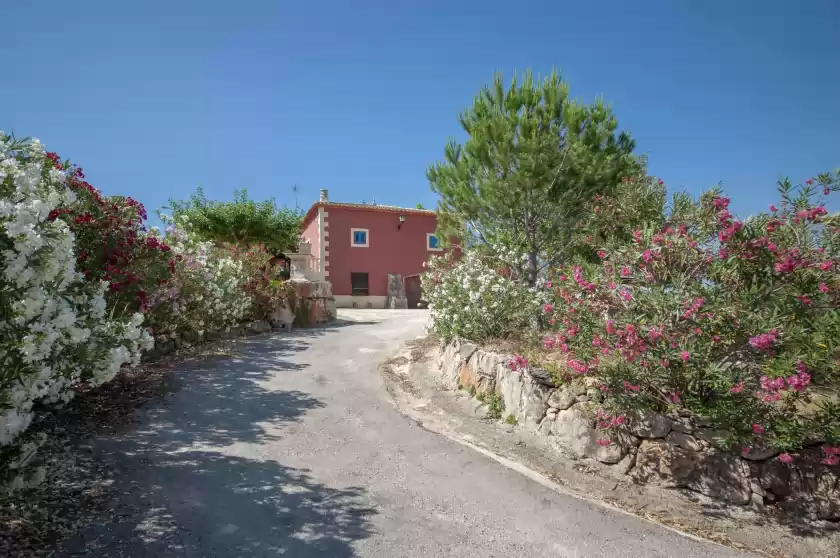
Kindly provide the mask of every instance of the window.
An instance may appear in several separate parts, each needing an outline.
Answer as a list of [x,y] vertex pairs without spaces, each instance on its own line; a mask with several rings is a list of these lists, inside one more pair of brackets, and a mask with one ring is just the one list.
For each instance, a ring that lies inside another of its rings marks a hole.
[[427,249],[430,251],[442,251],[439,240],[436,235],[431,233],[427,233]]
[[369,247],[369,233],[368,229],[351,228],[351,246],[356,247]]
[[368,285],[368,273],[351,273],[351,287],[353,296],[367,296],[369,292]]

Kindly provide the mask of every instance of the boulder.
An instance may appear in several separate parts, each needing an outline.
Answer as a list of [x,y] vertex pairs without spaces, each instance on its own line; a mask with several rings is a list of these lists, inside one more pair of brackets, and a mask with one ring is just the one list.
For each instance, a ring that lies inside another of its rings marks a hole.
[[819,457],[805,450],[804,455],[800,455],[793,464],[785,464],[776,459],[767,460],[759,465],[759,483],[771,500],[782,502],[793,510],[803,512],[811,519],[835,521],[840,520],[840,471],[837,466],[827,467],[819,464]]
[[561,385],[558,389],[552,392],[548,402],[548,406],[561,410],[565,410],[572,406],[577,400],[577,396],[585,396],[587,392],[587,386],[581,381],[575,380]]
[[736,456],[718,451],[698,452],[688,450],[664,440],[648,439],[642,442],[636,456],[636,464],[631,474],[632,478],[638,482],[650,483],[670,488],[685,488],[735,504],[743,505],[750,502],[752,493],[750,485],[749,468],[741,459]]
[[703,450],[704,448],[701,442],[691,435],[676,431],[671,431],[665,438],[666,442],[673,444],[687,450],[698,452]]
[[438,364],[438,369],[440,373],[440,379],[443,386],[449,389],[456,389],[459,381],[461,367],[466,361],[460,357],[460,342],[456,339],[454,342],[443,345],[439,355]]
[[514,416],[519,424],[536,430],[547,411],[547,401],[549,394],[548,388],[536,381],[527,374],[512,371],[503,366],[498,367],[496,381],[496,391],[501,397],[505,407],[505,413]]
[[465,364],[461,366],[459,374],[459,383],[464,389],[473,386],[478,393],[492,393],[495,389],[496,381],[500,368],[504,366],[503,359],[501,355],[478,349],[480,350],[475,351]]
[[592,456],[596,454],[599,447],[596,442],[598,438],[594,425],[594,421],[588,417],[579,407],[575,406],[568,409],[558,411],[550,431],[557,439],[558,443],[570,450],[579,457]]
[[654,411],[645,409],[632,412],[628,415],[630,431],[635,435],[644,438],[663,438],[670,432],[672,423],[669,419]]
[[529,368],[528,372],[534,380],[543,385],[552,388],[557,387],[556,383],[554,379],[550,373],[546,370],[542,368]]

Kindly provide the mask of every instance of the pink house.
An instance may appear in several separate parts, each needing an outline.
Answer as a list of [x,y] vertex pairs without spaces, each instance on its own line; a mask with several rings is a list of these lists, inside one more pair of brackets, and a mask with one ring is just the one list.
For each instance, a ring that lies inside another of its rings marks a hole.
[[387,300],[389,275],[400,275],[404,282],[408,306],[415,307],[420,298],[419,275],[423,270],[423,264],[429,257],[443,252],[436,235],[436,213],[430,210],[401,208],[392,206],[329,202],[327,190],[321,190],[320,200],[309,209],[303,219],[301,236],[310,244],[315,266],[331,284],[337,307],[384,308]]

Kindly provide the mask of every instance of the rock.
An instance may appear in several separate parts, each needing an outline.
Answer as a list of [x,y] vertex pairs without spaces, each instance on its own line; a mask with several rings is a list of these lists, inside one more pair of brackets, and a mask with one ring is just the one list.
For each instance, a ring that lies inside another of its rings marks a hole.
[[751,506],[754,511],[761,513],[765,511],[764,498],[758,494],[754,493],[751,496]]
[[462,341],[458,349],[461,359],[465,362],[476,352],[478,348],[476,344],[466,341]]
[[640,410],[632,413],[628,416],[630,431],[635,435],[644,438],[662,438],[666,436],[671,429],[672,422],[662,415],[650,410]]
[[222,337],[219,331],[214,331],[212,332],[207,332],[205,335],[205,339],[209,342],[214,342],[220,340]]
[[567,384],[553,391],[552,391],[547,402],[548,406],[555,409],[565,410],[572,406],[576,401],[576,396]]
[[268,316],[268,320],[272,327],[277,328],[290,329],[291,324],[293,324],[295,316],[290,307],[288,301],[284,301],[282,305],[279,306]]
[[759,481],[769,501],[789,502],[792,506],[792,510],[807,515],[810,519],[835,521],[840,519],[840,474],[835,467],[827,467],[818,463],[819,455],[810,454],[806,449],[793,464],[785,464],[774,458],[759,464]]
[[629,453],[616,465],[622,475],[627,475],[634,467],[636,463],[636,453]]
[[580,396],[576,396],[576,402],[582,403],[589,402],[590,398],[586,395],[578,395]]
[[682,419],[672,421],[672,430],[675,431],[687,434],[692,434],[695,429],[687,418],[680,418]]
[[528,375],[522,375],[521,396],[517,409],[509,409],[510,414],[515,414],[519,424],[532,429],[536,429],[546,413],[549,390],[546,386],[536,381]]
[[175,350],[180,350],[183,346],[183,339],[181,334],[176,334],[172,340],[174,344]]
[[752,492],[761,496],[764,497],[765,492],[758,480],[754,479],[750,483],[750,487]]
[[552,414],[548,412],[540,423],[537,430],[538,434],[542,435],[547,436],[551,435],[551,428],[554,421],[556,417],[556,413]]
[[649,439],[643,441],[636,456],[636,465],[631,474],[632,478],[638,482],[650,483],[671,488],[687,488],[715,498],[742,505],[750,502],[752,497],[749,475],[749,468],[736,456],[717,451],[703,452],[695,452],[687,450],[663,440]]
[[675,431],[671,431],[665,438],[666,441],[670,443],[685,449],[698,452],[704,449],[702,444],[697,439],[690,435]]
[[577,396],[585,396],[587,392],[587,388],[585,384],[577,379],[573,381],[562,385],[557,390],[552,392],[551,396],[548,402],[549,406],[558,409],[563,410],[567,409],[577,402]]
[[772,457],[778,454],[778,450],[760,446],[750,447],[749,451],[740,453],[743,458],[752,461],[763,461]]
[[475,351],[466,363],[461,366],[459,374],[459,383],[464,388],[475,387],[476,392],[481,393],[492,393],[495,389],[496,379],[500,367],[504,366],[502,356],[479,349]]
[[718,450],[725,451],[730,451],[732,449],[728,440],[728,433],[723,430],[718,430],[704,427],[696,429],[693,435],[698,439],[707,443]]
[[440,379],[443,386],[449,389],[456,389],[460,378],[460,368],[465,362],[460,355],[460,343],[457,341],[444,345],[440,353],[438,361],[438,369],[440,373]]
[[570,450],[579,457],[595,455],[599,447],[596,442],[598,438],[596,431],[593,427],[594,421],[590,419],[577,407],[572,407],[566,410],[559,410],[551,428],[551,433],[556,437],[558,442]]
[[602,446],[598,445],[595,454],[595,458],[600,462],[607,464],[615,464],[621,461],[627,453],[626,449],[619,444],[614,442],[608,446]]
[[500,424],[501,429],[506,433],[512,433],[514,430],[514,425],[506,422]]
[[543,385],[551,388],[556,387],[556,383],[554,379],[550,373],[546,370],[542,368],[529,368],[528,372],[534,380]]
[[587,401],[600,402],[603,400],[603,396],[602,392],[598,389],[592,388],[587,388],[586,396],[589,400]]

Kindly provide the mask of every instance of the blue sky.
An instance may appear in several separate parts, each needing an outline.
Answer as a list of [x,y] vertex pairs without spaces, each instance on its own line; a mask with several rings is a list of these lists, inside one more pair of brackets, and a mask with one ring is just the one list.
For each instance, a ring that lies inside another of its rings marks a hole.
[[819,171],[840,167],[840,3],[833,0],[691,1],[508,2],[492,0],[400,2],[150,1],[132,3],[91,0],[84,2],[14,2],[3,8],[5,54],[0,75],[0,129],[39,138],[51,149],[81,165],[92,183],[108,194],[128,194],[144,202],[151,212],[172,197],[185,198],[201,184],[212,198],[228,199],[235,188],[247,187],[253,198],[272,197],[294,207],[293,184],[299,184],[299,205],[304,208],[317,198],[319,188],[329,188],[331,200],[434,207],[435,200],[424,175],[428,165],[441,157],[448,136],[462,137],[456,118],[497,69],[509,77],[515,69],[546,73],[556,66],[570,83],[572,96],[590,101],[600,94],[613,105],[621,126],[636,138],[638,152],[649,155],[651,171],[673,187],[697,193],[721,180],[733,198],[733,209],[742,215],[765,208],[774,198],[776,179],[785,174],[800,181]]

